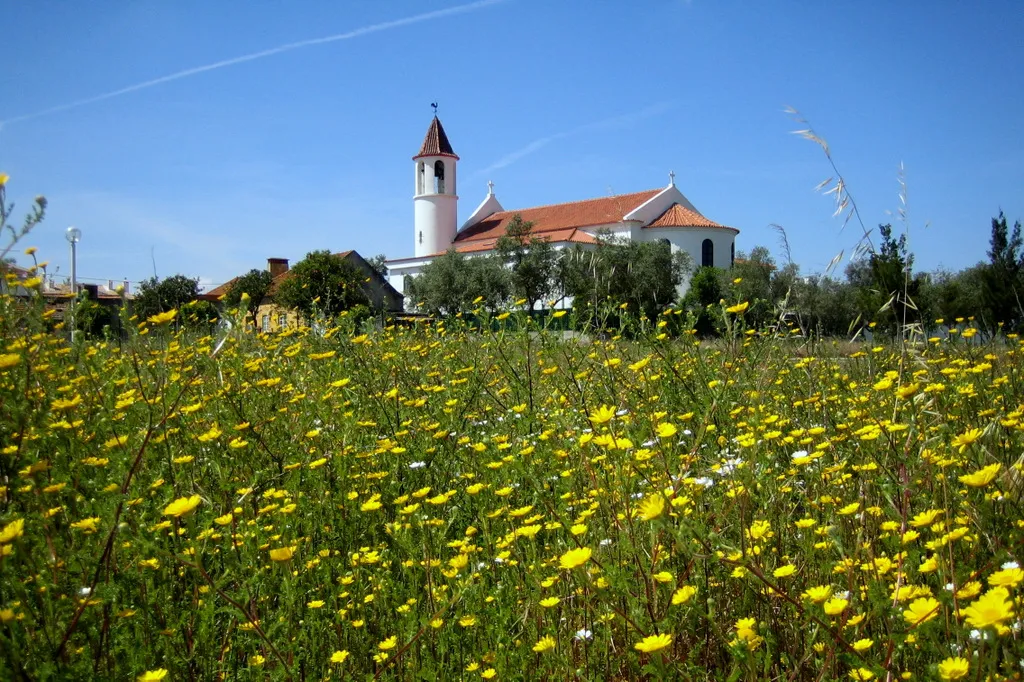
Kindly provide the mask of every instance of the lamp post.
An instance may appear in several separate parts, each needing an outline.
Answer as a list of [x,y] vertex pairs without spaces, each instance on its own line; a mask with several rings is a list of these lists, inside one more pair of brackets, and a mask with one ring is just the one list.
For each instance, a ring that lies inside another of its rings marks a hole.
[[71,285],[72,295],[70,311],[71,331],[71,340],[73,344],[75,340],[76,330],[75,309],[77,301],[77,265],[76,261],[77,253],[77,243],[81,240],[82,234],[81,230],[73,226],[68,228],[65,235],[67,240],[70,244],[71,254]]

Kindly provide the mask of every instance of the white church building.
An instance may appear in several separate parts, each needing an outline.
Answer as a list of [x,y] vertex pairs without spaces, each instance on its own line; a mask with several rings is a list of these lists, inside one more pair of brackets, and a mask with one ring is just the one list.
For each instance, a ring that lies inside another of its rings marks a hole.
[[457,166],[459,160],[436,114],[417,155],[413,157],[415,174],[414,215],[414,257],[387,261],[390,284],[405,294],[405,278],[415,276],[435,258],[452,248],[461,253],[479,255],[490,253],[514,216],[533,224],[531,236],[549,240],[557,249],[577,244],[596,244],[598,234],[606,234],[634,241],[666,241],[674,252],[682,251],[688,254],[696,266],[731,267],[735,254],[735,238],[739,230],[716,223],[703,216],[675,185],[672,172],[668,186],[639,192],[507,211],[495,196],[492,183],[488,183],[489,193],[460,227],[458,220]]

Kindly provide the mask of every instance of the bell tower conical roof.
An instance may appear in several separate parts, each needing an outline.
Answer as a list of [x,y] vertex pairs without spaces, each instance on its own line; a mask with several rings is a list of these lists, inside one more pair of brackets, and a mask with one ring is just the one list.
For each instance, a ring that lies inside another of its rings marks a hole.
[[436,114],[432,120],[418,154],[413,159],[425,156],[448,156],[456,159],[460,158],[455,154],[441,123]]

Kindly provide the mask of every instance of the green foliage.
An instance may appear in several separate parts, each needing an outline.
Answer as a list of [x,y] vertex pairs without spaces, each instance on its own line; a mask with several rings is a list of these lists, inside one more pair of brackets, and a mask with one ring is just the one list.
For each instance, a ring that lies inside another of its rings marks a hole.
[[355,266],[325,250],[309,252],[305,258],[293,267],[279,285],[275,297],[275,302],[282,307],[295,309],[311,320],[321,314],[332,317],[357,305],[368,305],[369,301],[363,289],[365,277]]
[[270,272],[264,269],[252,269],[247,273],[237,278],[231,285],[225,297],[225,303],[231,307],[238,307],[244,294],[248,295],[247,311],[252,316],[252,323],[254,327],[258,326],[257,316],[259,307],[268,294],[274,279]]
[[384,253],[366,259],[367,264],[374,270],[383,277],[387,277],[388,273],[388,268],[386,267],[387,257]]
[[142,282],[138,292],[133,299],[131,307],[134,314],[143,319],[167,311],[181,308],[188,303],[196,299],[199,294],[198,278],[190,278],[184,275],[178,274],[161,280],[154,277]]
[[499,238],[495,246],[496,255],[509,268],[509,281],[511,296],[518,300],[525,300],[525,310],[533,310],[538,302],[553,298],[555,290],[558,265],[558,255],[553,246],[547,239],[532,237],[532,223],[523,221],[521,215],[515,214],[506,228],[506,234]]
[[678,287],[692,267],[687,255],[680,252],[672,253],[669,243],[661,241],[642,242],[601,239],[596,247],[586,248],[579,246],[563,251],[559,266],[559,278],[566,295],[574,298],[574,308],[596,312],[608,301],[626,305],[629,310],[640,312],[652,321],[678,298]]
[[804,335],[820,337],[847,337],[853,332],[852,326],[857,319],[856,292],[851,284],[828,277],[815,276],[795,281],[790,307],[792,315]]
[[450,250],[427,265],[419,275],[406,281],[408,294],[415,303],[433,315],[452,316],[481,304],[486,309],[495,310],[508,300],[510,289],[509,274],[498,257],[490,256],[467,257],[451,248]]
[[1024,255],[1022,251],[1021,223],[1016,221],[1011,232],[1005,216],[1001,210],[998,216],[992,219],[989,255],[989,264],[982,270],[981,287],[982,300],[988,318],[986,321],[993,331],[1000,324],[1007,330],[1020,330],[1024,321]]
[[762,246],[755,246],[748,255],[737,253],[737,259],[729,274],[733,281],[731,288],[732,296],[735,300],[750,302],[750,306],[745,315],[748,325],[760,328],[777,320],[787,299],[791,295],[796,282],[799,269],[796,264],[790,263],[781,268],[777,266],[768,249]]
[[722,331],[721,313],[718,308],[720,301],[725,297],[727,273],[719,268],[709,267],[700,267],[690,280],[689,287],[682,303],[683,307],[695,316],[695,329],[698,335],[704,337],[716,335]]
[[896,239],[893,235],[891,224],[879,225],[880,247],[865,258],[850,264],[847,269],[847,277],[856,290],[857,310],[862,320],[875,322],[874,332],[893,336],[903,333],[907,326],[921,321],[916,301],[922,284],[921,279],[912,275],[913,256],[907,252],[905,234]]

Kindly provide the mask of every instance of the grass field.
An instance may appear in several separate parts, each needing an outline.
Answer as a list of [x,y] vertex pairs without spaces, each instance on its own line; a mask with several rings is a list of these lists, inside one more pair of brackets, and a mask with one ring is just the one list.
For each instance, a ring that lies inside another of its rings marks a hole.
[[689,334],[574,340],[536,331],[471,331],[443,325],[360,334],[344,327],[261,335],[235,330],[222,337],[176,332],[177,319],[134,320],[130,339],[74,345],[45,330],[40,308],[25,311],[3,298],[0,366],[0,678],[475,680],[730,679],[734,680],[1019,679],[1021,668],[1021,467],[1024,390],[1019,339],[977,345],[968,332],[908,345],[817,344],[744,331],[741,313],[725,312],[732,338],[705,345]]

